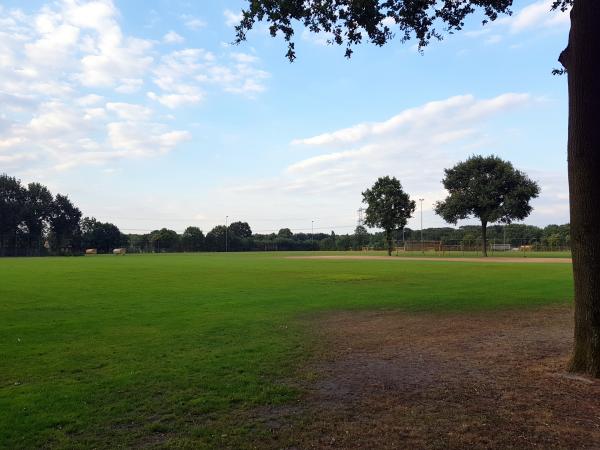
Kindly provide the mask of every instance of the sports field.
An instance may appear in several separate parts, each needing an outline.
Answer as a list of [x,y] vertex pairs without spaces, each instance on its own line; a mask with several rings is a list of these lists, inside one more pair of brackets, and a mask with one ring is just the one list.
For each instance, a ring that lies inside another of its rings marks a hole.
[[[279,442],[272,429],[278,428],[260,415],[271,408],[290,408],[306,396],[306,386],[321,377],[313,361],[325,352],[328,341],[322,339],[324,327],[343,328],[345,314],[395,314],[444,321],[459,317],[464,322],[486,320],[508,312],[520,314],[547,308],[567,309],[572,297],[571,265],[567,263],[540,264],[394,260],[289,259],[283,254],[181,254],[12,259],[0,259],[0,448],[71,448],[162,447],[207,448],[284,447],[299,436],[291,432]],[[295,420],[306,421],[301,411]]]

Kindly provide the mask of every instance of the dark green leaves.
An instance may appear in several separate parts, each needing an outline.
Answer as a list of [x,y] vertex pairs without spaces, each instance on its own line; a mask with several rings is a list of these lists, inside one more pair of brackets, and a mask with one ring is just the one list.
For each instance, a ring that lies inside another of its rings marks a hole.
[[443,181],[443,186],[449,191],[449,196],[443,201],[436,204],[435,211],[449,223],[456,224],[458,220],[465,219],[472,216],[479,218],[483,223],[493,223],[497,222],[510,223],[514,220],[521,220],[528,216],[532,210],[529,201],[539,195],[539,186],[523,173],[515,169],[511,163],[494,156],[485,157],[481,156],[474,156],[450,169],[445,170],[446,175]]
[[[298,23],[314,33],[327,33],[331,35],[329,42],[346,46],[345,57],[350,57],[353,51],[352,47],[366,40],[378,46],[382,46],[398,35],[402,43],[412,38],[417,40],[420,48],[426,46],[431,39],[441,39],[443,32],[451,33],[462,28],[466,17],[477,10],[481,10],[485,18],[482,22],[493,21],[502,13],[510,13],[511,0],[340,0],[248,0],[248,6],[243,12],[243,17],[236,29],[235,44],[246,40],[247,34],[254,26],[257,21],[267,21],[270,33],[274,38],[280,32],[288,45],[287,58],[292,62],[296,57],[294,42],[294,25]],[[561,8],[572,0],[556,0],[555,7]]]
[[386,176],[379,178],[373,186],[362,193],[363,197],[363,202],[367,204],[365,223],[369,226],[382,228],[387,231],[391,231],[403,228],[414,211],[416,207],[415,202],[411,200],[408,194],[403,191],[400,181],[393,177]]

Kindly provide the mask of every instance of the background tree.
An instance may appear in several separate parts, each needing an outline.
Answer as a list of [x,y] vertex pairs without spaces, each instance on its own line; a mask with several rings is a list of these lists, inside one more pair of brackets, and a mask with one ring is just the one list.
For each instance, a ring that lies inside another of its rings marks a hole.
[[113,249],[122,247],[128,245],[128,237],[122,234],[117,226],[111,223],[103,223],[98,221],[94,218],[90,218],[86,217],[81,221],[82,243],[85,248],[95,248],[101,253],[110,253]]
[[219,225],[214,227],[211,231],[207,233],[206,238],[206,246],[207,250],[212,251],[218,251],[220,252],[225,251],[225,246],[226,232],[227,228],[223,225]]
[[20,181],[5,174],[0,174],[0,255],[14,254],[16,251],[16,246],[18,229],[23,221],[25,194],[25,190]]
[[229,225],[229,231],[239,238],[250,238],[252,235],[252,231],[248,223],[239,221],[238,222],[234,222]]
[[42,247],[43,235],[46,227],[49,222],[52,210],[53,202],[53,198],[51,193],[46,186],[35,182],[29,184],[25,192],[23,221],[27,229],[28,245],[29,249],[33,251],[39,255]]
[[57,194],[52,205],[49,222],[52,235],[51,241],[54,252],[59,254],[68,253],[77,253],[80,249],[80,226],[81,212],[65,195]]
[[368,245],[369,241],[369,234],[366,228],[362,225],[358,225],[354,231],[354,248],[359,250]]
[[481,222],[481,232],[484,257],[487,256],[487,226],[492,223],[501,222],[508,224],[515,220],[521,220],[528,216],[532,210],[529,201],[537,197],[540,191],[538,185],[524,174],[513,167],[511,163],[494,156],[485,157],[481,156],[475,156],[457,164],[452,169],[445,169],[445,177],[442,182],[449,195],[444,201],[437,202],[435,212],[448,222],[454,224],[459,220],[468,218],[472,216],[477,217]]
[[286,238],[291,239],[293,236],[293,232],[288,228],[283,228],[278,231],[278,237],[282,238]]
[[393,245],[394,230],[404,228],[415,209],[416,205],[403,190],[400,181],[393,177],[385,176],[378,179],[373,186],[362,193],[363,198],[363,202],[367,204],[365,223],[369,226],[381,228],[385,231],[388,255],[392,255]]
[[[575,348],[569,369],[600,377],[600,278],[600,236],[596,232],[600,227],[600,184],[597,179],[600,168],[600,134],[596,121],[600,114],[600,37],[600,2],[596,0],[554,0],[551,8],[566,11],[572,5],[568,46],[560,55],[559,60],[568,74],[569,109],[568,152],[571,240],[575,294]],[[283,35],[288,44],[287,56],[292,62],[295,58],[293,21],[298,21],[312,32],[327,32],[332,34],[331,43],[346,45],[346,57],[352,55],[351,47],[367,39],[375,45],[382,46],[394,38],[393,30],[386,24],[393,20],[403,42],[414,36],[422,49],[432,39],[442,39],[438,27],[442,23],[447,33],[463,29],[465,17],[479,10],[483,12],[484,22],[494,20],[502,13],[508,13],[513,0],[471,0],[453,1],[431,0],[418,1],[398,0],[375,1],[325,0],[310,2],[299,0],[283,1],[261,0],[248,0],[248,8],[244,11],[241,22],[236,28],[236,43],[242,42],[257,21],[268,21],[271,36]]]
[[178,251],[180,242],[180,236],[173,230],[162,228],[163,229],[152,231],[154,232],[150,233],[149,240],[151,246],[155,252],[174,252]]
[[205,237],[202,231],[198,227],[190,226],[184,232],[181,238],[181,244],[184,251],[193,252],[198,252],[204,249],[204,243]]

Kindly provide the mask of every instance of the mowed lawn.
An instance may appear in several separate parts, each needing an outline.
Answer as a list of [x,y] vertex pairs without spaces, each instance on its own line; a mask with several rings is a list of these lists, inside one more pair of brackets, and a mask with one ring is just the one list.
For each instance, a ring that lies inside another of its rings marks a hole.
[[526,308],[572,301],[572,278],[570,264],[537,264],[434,262],[395,259],[391,261],[298,260],[284,259],[282,254],[168,254],[60,258],[0,259],[0,448],[106,448],[161,445],[200,448],[243,447],[247,437],[268,434],[267,428],[245,419],[257,408],[294,402],[301,394],[289,381],[319,346],[307,325],[314,314],[334,310],[368,308],[443,312],[494,310],[504,308]]

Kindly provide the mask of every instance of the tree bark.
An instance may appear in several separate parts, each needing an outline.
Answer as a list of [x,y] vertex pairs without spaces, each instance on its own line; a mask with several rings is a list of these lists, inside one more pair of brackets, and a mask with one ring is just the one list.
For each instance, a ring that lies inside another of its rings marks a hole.
[[568,161],[571,237],[573,263],[575,314],[574,348],[570,364],[570,370],[600,377],[600,183],[600,82],[600,0],[576,0],[571,11],[571,27],[568,47],[561,55],[560,60],[567,70],[568,76],[569,108]]
[[388,256],[391,256],[392,254],[393,247],[392,240],[392,232],[387,230],[386,230],[386,238],[387,244]]
[[487,251],[487,223],[486,221],[482,221],[482,231],[483,251],[483,256],[486,257],[488,256]]

